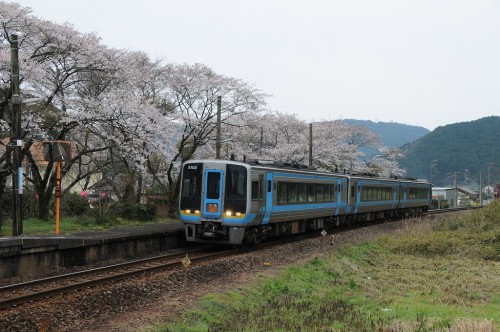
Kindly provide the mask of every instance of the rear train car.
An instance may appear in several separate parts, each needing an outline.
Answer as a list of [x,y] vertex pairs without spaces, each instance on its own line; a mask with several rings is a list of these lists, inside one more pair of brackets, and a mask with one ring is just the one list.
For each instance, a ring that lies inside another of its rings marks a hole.
[[219,160],[193,160],[185,163],[182,168],[179,205],[180,217],[185,226],[186,240],[192,242],[206,242],[232,244],[240,244],[244,242],[257,243],[269,237],[274,237],[358,222],[384,219],[403,216],[408,213],[417,214],[427,209],[431,196],[429,183],[407,180],[389,179],[338,173],[322,172],[303,166],[274,163],[247,163]]

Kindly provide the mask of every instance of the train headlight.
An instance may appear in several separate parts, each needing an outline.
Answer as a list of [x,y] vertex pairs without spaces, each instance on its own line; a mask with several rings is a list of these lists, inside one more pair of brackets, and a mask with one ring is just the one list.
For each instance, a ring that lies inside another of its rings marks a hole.
[[240,212],[236,212],[235,215],[235,216],[240,217],[241,215],[241,213]]
[[190,215],[191,211],[190,209],[186,209],[185,211],[188,215],[189,213]]
[[231,217],[232,215],[232,211],[228,210],[225,212],[225,214],[227,217]]
[[200,210],[196,210],[195,209],[194,214],[200,214]]

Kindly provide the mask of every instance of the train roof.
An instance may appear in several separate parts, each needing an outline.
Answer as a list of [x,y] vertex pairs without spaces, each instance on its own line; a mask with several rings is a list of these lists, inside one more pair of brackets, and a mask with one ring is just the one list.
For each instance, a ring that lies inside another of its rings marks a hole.
[[397,177],[381,177],[375,173],[363,172],[358,172],[345,170],[341,171],[329,171],[317,170],[315,167],[296,163],[288,163],[272,161],[250,160],[245,162],[249,164],[249,165],[269,167],[269,168],[288,169],[309,171],[313,171],[324,174],[338,175],[342,175],[354,177],[372,178],[390,180],[398,180],[419,181],[413,178]]
[[295,171],[312,172],[324,175],[339,176],[362,178],[366,179],[369,178],[392,181],[406,181],[423,183],[427,183],[427,181],[408,177],[400,177],[396,176],[390,177],[381,177],[375,173],[348,171],[349,170],[336,171],[329,171],[317,170],[315,167],[297,163],[288,163],[269,160],[249,160],[241,161],[212,159],[202,159],[198,160],[190,160],[187,162],[196,162],[201,163],[205,162],[226,163],[236,164],[244,166],[258,167],[265,169],[278,169]]

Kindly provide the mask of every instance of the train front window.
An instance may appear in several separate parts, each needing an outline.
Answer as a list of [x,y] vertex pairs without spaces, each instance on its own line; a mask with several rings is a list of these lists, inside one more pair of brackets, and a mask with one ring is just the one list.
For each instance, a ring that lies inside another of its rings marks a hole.
[[206,191],[207,191],[206,197],[209,199],[219,199],[220,197],[220,181],[221,173],[215,172],[209,172],[208,174],[207,183],[207,187]]
[[224,202],[226,210],[230,210],[234,212],[243,212],[246,210],[247,182],[247,170],[245,167],[237,165],[232,165],[228,164],[226,169],[225,198]]
[[192,209],[199,209],[201,202],[201,194],[202,172],[203,167],[201,163],[195,163],[193,164],[188,164],[184,165],[182,177],[181,202],[181,210]]

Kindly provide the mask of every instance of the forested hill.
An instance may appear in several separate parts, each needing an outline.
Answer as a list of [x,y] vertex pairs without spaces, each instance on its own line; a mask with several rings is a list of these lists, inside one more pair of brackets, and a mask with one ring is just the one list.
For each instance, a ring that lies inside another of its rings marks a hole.
[[421,137],[429,133],[428,129],[422,127],[391,122],[376,122],[365,120],[345,119],[344,122],[351,125],[358,125],[365,126],[373,132],[377,133],[380,137],[383,145],[389,147],[399,147],[407,143],[412,142]]
[[482,173],[483,186],[486,183],[489,164],[491,181],[500,181],[499,175],[500,165],[500,116],[491,116],[474,121],[452,124],[437,128],[432,132],[413,142],[403,146],[406,156],[400,163],[402,167],[407,169],[408,176],[430,179],[432,163],[433,184],[438,185],[448,185],[453,184],[454,174],[457,174],[458,184],[473,187],[479,185],[480,169]]

